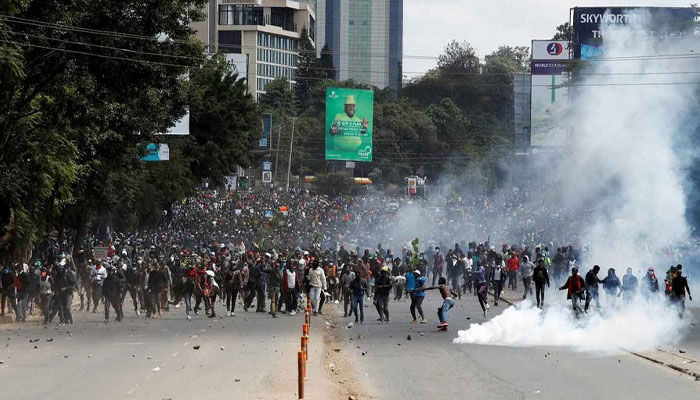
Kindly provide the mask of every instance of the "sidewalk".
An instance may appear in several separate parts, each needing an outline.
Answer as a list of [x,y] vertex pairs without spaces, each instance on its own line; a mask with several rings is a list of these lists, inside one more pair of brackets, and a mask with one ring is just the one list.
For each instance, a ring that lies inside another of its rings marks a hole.
[[[677,347],[661,346],[654,350],[642,353],[634,352],[630,352],[635,356],[666,367],[693,377],[700,382],[700,309],[694,307],[691,312],[693,322],[690,330],[682,342]],[[511,305],[514,305],[522,301],[522,286],[519,291],[513,291],[509,289],[505,289],[500,298],[501,301]],[[489,295],[493,296],[493,292],[489,291]]]

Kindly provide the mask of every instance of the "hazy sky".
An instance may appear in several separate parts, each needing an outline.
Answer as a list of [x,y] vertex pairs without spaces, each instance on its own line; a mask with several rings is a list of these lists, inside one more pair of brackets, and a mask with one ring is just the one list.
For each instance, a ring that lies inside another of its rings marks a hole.
[[695,0],[612,0],[608,2],[587,0],[404,0],[404,39],[403,44],[404,60],[403,73],[414,75],[421,73],[435,66],[436,58],[416,58],[415,56],[438,56],[446,43],[453,39],[466,40],[474,46],[481,58],[495,50],[500,45],[524,45],[529,46],[532,39],[549,39],[554,35],[556,26],[569,20],[569,8],[577,6],[665,6],[686,7]]

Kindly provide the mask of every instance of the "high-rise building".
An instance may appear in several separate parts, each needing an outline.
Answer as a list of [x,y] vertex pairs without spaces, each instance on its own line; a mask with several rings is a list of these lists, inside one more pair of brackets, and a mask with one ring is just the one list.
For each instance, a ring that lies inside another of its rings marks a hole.
[[207,46],[210,52],[220,51],[241,55],[237,62],[245,62],[247,66],[247,79],[249,91],[257,98],[264,92],[266,84],[278,77],[287,77],[293,86],[296,82],[296,77],[299,43],[303,27],[308,30],[310,38],[314,43],[316,28],[316,0],[210,0],[205,10],[206,20],[191,24],[197,32],[196,36]]
[[329,44],[332,54],[338,80],[346,80],[350,79],[382,88],[388,87],[397,91],[402,85],[403,0],[318,0],[316,48],[319,53],[324,44]]

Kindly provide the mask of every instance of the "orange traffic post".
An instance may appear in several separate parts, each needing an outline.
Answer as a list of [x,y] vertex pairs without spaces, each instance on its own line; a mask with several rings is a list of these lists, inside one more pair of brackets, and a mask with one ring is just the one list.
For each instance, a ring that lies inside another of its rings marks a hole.
[[308,326],[307,324],[303,324],[302,327],[302,335],[304,336],[308,336]]
[[305,396],[304,391],[304,381],[305,369],[304,354],[301,350],[298,354],[298,399],[304,399]]
[[302,336],[301,339],[301,349],[305,354],[305,360],[308,360],[308,337],[306,336]]

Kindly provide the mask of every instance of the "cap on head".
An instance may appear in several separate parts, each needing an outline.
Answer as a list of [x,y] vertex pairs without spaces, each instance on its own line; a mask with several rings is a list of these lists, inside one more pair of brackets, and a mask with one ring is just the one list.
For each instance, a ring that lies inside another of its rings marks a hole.
[[355,105],[356,103],[353,95],[349,95],[345,97],[345,105]]

